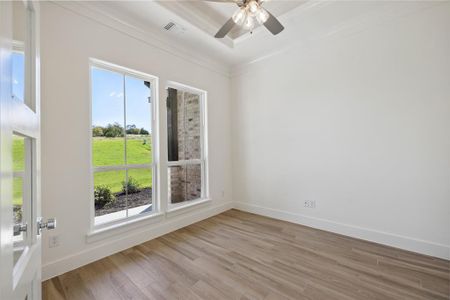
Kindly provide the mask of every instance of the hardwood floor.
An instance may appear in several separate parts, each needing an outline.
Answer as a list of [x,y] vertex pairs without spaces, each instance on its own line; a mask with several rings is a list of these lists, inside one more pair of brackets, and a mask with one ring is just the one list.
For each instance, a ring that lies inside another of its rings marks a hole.
[[47,281],[43,282],[43,299],[53,299],[234,299],[417,299],[450,299],[450,265],[448,261],[417,254],[302,226],[234,210],[221,214],[95,262]]

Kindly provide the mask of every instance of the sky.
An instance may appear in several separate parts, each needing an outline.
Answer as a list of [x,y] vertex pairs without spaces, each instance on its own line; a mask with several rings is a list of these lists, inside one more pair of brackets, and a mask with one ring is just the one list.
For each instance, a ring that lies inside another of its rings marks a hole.
[[113,72],[97,68],[91,68],[92,88],[92,125],[103,126],[117,122],[123,126],[124,122],[124,112],[125,108],[124,101],[126,95],[126,125],[130,125],[134,124],[138,128],[144,128],[151,133],[151,105],[148,100],[150,93],[150,89],[145,85],[143,80],[128,76],[125,76],[125,88],[126,94],[124,95],[123,75]]
[[14,97],[23,101],[24,97],[24,57],[23,53],[19,52],[13,52],[12,57],[12,81],[13,83],[12,88],[12,92]]

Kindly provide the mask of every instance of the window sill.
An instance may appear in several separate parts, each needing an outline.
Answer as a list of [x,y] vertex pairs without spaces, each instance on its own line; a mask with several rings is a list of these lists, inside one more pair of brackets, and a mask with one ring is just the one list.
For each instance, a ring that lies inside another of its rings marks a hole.
[[146,225],[155,223],[161,221],[164,215],[161,211],[157,213],[153,213],[142,217],[124,220],[123,222],[115,223],[108,226],[103,226],[100,228],[95,228],[90,232],[86,236],[86,243],[93,243],[107,238],[116,236],[123,233],[136,228],[142,227]]
[[181,203],[169,205],[166,215],[168,217],[175,216],[184,213],[184,212],[189,210],[194,207],[204,204],[209,203],[213,200],[209,198],[203,198],[201,199],[193,200],[186,203]]

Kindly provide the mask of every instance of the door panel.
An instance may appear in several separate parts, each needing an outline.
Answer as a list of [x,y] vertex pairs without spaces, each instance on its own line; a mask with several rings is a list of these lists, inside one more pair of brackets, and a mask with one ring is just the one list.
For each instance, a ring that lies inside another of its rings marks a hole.
[[0,161],[1,181],[0,206],[1,210],[0,219],[0,299],[41,299],[41,239],[38,233],[36,221],[40,213],[40,158],[39,61],[38,42],[39,33],[38,18],[39,14],[37,2],[29,1],[18,1],[8,2],[0,1],[0,129]]

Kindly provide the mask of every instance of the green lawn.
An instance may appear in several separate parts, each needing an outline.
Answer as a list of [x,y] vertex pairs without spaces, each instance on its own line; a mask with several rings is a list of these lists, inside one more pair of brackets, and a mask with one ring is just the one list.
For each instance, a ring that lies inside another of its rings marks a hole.
[[[113,138],[93,137],[93,163],[94,167],[103,166],[123,165],[125,158],[124,138]],[[151,138],[148,136],[128,136],[127,143],[127,164],[150,164],[152,161]]]
[[[93,137],[93,167],[123,165],[125,160],[124,138],[113,138]],[[150,164],[152,161],[151,136],[128,136],[126,145],[127,161],[128,164]],[[113,193],[121,192],[122,188],[122,183],[125,179],[126,175],[125,171],[108,171],[106,172],[96,172],[94,175],[94,186],[105,185],[110,187]],[[128,169],[128,177],[134,178],[139,183],[141,188],[152,187],[152,173],[151,169]]]
[[[125,171],[110,171],[106,172],[98,172],[94,174],[94,186],[103,185],[109,186],[113,193],[119,193],[122,189],[122,182],[125,181]],[[150,187],[152,186],[152,175],[151,170],[147,169],[132,169],[128,171],[128,177],[131,177],[136,180],[139,184],[141,188]]]
[[[19,136],[13,136],[13,171],[24,171],[24,138]],[[13,180],[13,205],[22,205],[22,178],[16,176]]]
[[19,136],[13,136],[13,167],[14,171],[23,171],[24,169],[24,138]]
[[[95,137],[93,140],[93,163],[94,167],[99,166],[111,166],[124,164],[124,138],[111,138]],[[150,164],[152,161],[151,136],[128,136],[127,145],[127,160],[128,164]],[[95,186],[100,185],[108,185],[114,193],[120,192],[122,188],[122,181],[125,181],[125,171],[110,171],[106,172],[97,172],[94,176],[94,182]],[[15,136],[13,142],[13,165],[14,171],[24,171],[24,139],[20,137]],[[127,175],[137,180],[142,188],[148,187],[152,187],[152,173],[151,169],[130,169]],[[17,177],[14,180],[13,192],[14,204],[18,205],[22,204],[22,179]]]

